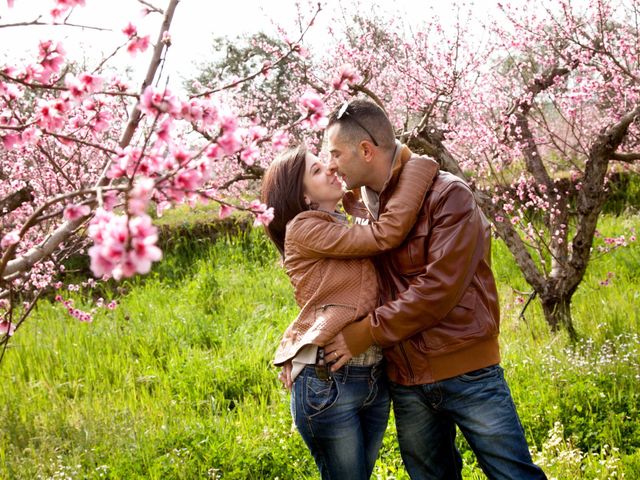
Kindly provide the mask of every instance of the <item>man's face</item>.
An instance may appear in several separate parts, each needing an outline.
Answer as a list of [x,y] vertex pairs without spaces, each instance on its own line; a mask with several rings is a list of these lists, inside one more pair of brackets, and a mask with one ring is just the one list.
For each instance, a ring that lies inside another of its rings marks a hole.
[[364,180],[364,174],[366,170],[366,164],[359,153],[358,145],[350,143],[345,136],[340,134],[340,124],[336,123],[329,127],[327,131],[328,137],[328,147],[330,155],[329,168],[330,171],[337,173],[349,190],[365,185]]

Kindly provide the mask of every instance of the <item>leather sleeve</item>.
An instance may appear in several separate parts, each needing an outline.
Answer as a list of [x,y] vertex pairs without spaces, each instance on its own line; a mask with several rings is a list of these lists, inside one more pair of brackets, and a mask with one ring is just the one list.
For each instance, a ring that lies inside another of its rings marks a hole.
[[397,247],[401,244],[413,227],[420,211],[426,194],[430,188],[438,171],[438,163],[430,159],[417,157],[408,161],[401,171],[397,186],[378,220],[370,224],[349,226],[335,222],[328,222],[318,218],[301,214],[290,223],[287,229],[287,242],[293,243],[301,254],[308,257],[354,258],[371,256]]
[[424,267],[411,281],[408,288],[394,299],[377,308],[365,321],[369,320],[370,335],[375,343],[384,348],[391,346],[437,324],[460,302],[486,252],[485,236],[487,226],[470,190],[460,182],[455,182],[444,190],[434,204],[428,244],[425,239],[420,238],[418,248],[429,248],[423,258],[427,259]]

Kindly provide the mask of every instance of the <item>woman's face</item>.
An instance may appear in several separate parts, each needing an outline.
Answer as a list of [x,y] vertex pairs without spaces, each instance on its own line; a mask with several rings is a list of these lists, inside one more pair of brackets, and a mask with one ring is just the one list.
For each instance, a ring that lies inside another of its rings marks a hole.
[[305,201],[317,204],[318,209],[330,211],[334,210],[338,202],[342,197],[343,193],[342,184],[336,175],[327,173],[327,165],[316,156],[307,151],[305,161],[305,171],[303,180],[305,195]]

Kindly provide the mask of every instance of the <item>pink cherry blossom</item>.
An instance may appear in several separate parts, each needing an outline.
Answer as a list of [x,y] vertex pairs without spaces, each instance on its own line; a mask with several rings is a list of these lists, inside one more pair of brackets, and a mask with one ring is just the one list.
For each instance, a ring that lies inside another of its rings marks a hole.
[[0,321],[0,335],[13,336],[16,328],[16,325],[8,321],[4,320],[5,321]]
[[178,99],[173,95],[169,89],[156,89],[152,86],[148,86],[143,93],[140,99],[140,103],[138,107],[143,113],[153,116],[163,113],[167,113],[173,116],[181,112],[181,106]]
[[280,130],[274,133],[272,137],[272,148],[274,152],[279,152],[283,150],[288,146],[289,142],[289,137],[288,133]]
[[254,226],[257,226],[262,225],[266,226],[273,220],[274,216],[274,211],[273,207],[269,207],[263,212],[258,214],[254,222]]
[[135,182],[134,186],[129,195],[128,210],[130,214],[137,215],[141,215],[145,213],[149,203],[155,184],[154,180],[152,178],[144,177],[138,177]]
[[122,32],[127,36],[130,38],[137,36],[137,27],[130,22],[123,28]]
[[349,64],[343,64],[339,69],[337,78],[333,80],[332,85],[335,90],[340,90],[347,91],[349,87],[349,84],[354,84],[359,80],[359,76],[357,72],[353,66]]
[[299,107],[304,119],[302,122],[303,127],[315,130],[326,128],[328,124],[328,120],[324,103],[322,99],[318,94],[311,90],[307,90],[300,98],[299,103]]
[[236,130],[227,130],[223,135],[219,137],[217,141],[217,145],[221,148],[225,155],[231,155],[235,153],[240,149],[241,145],[241,140],[240,133]]
[[19,232],[15,230],[10,232],[9,232],[3,236],[1,241],[0,242],[0,246],[2,249],[6,249],[10,246],[15,244],[19,242],[20,239]]
[[142,52],[146,51],[149,46],[150,42],[150,37],[147,35],[143,37],[135,37],[129,42],[127,46],[127,50],[132,56],[136,56],[138,52],[142,53]]
[[241,160],[246,164],[250,166],[254,164],[259,157],[260,151],[257,145],[252,143],[243,149],[240,156]]
[[69,221],[73,221],[88,215],[91,211],[91,209],[88,205],[84,205],[68,204],[65,208],[63,214],[64,219]]
[[223,219],[227,217],[232,214],[235,209],[234,208],[230,206],[225,204],[221,204],[219,212],[219,219]]
[[17,145],[19,146],[22,142],[22,138],[20,134],[10,133],[2,137],[2,144],[6,150],[11,150]]

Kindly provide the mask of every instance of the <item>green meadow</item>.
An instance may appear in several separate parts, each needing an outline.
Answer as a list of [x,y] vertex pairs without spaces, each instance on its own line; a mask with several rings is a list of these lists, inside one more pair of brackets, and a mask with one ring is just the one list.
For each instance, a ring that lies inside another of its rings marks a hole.
[[[46,298],[13,338],[0,366],[0,479],[317,479],[314,463],[291,423],[287,394],[280,386],[271,359],[282,331],[297,313],[292,290],[274,249],[260,230],[206,240],[180,235],[167,245],[164,258],[147,276],[79,292],[58,292],[84,310],[92,309],[91,297],[118,301],[116,310],[98,309],[92,323],[82,323],[70,317],[60,303]],[[595,257],[573,302],[573,316],[580,340],[572,344],[565,333],[549,333],[537,301],[533,301],[523,317],[519,317],[528,288],[503,243],[494,241],[493,262],[501,296],[503,365],[535,459],[553,479],[640,479],[640,242]],[[391,421],[374,475],[380,479],[406,479]],[[603,216],[599,228],[604,235],[618,236],[634,228],[640,233],[639,215]],[[466,479],[484,478],[471,452],[459,434]]]

